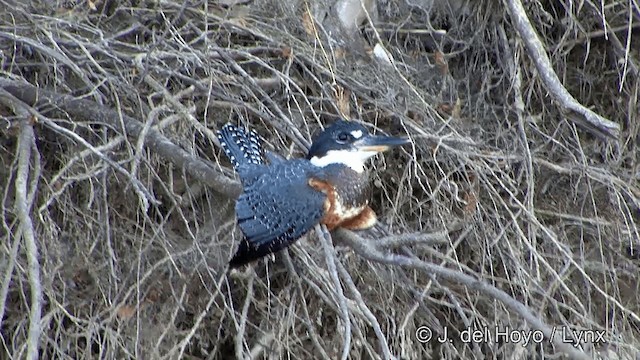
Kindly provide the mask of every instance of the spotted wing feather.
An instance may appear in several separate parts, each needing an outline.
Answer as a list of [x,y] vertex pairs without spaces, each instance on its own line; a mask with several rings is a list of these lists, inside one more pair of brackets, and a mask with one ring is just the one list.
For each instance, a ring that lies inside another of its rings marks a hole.
[[241,243],[238,250],[230,263],[230,267],[237,267],[283,249],[289,246],[313,228],[322,219],[325,195],[309,186],[307,180],[307,173],[314,168],[308,162],[296,160],[270,167],[268,172],[264,174],[245,190],[236,203],[236,212],[238,223],[245,237]]

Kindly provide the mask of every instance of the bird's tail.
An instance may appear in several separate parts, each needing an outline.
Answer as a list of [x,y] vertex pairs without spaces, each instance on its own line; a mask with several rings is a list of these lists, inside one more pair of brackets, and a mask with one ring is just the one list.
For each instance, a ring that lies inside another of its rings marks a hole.
[[254,130],[246,130],[227,123],[217,133],[217,135],[223,150],[231,162],[236,171],[242,166],[251,164],[260,165],[264,164],[262,153],[262,148],[259,135]]

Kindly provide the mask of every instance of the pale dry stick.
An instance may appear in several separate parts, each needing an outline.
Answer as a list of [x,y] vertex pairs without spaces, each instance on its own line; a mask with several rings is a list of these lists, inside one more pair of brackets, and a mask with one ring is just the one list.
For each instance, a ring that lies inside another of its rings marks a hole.
[[[336,304],[337,299],[335,300],[330,299],[324,291],[314,282],[310,278],[305,276],[303,278],[305,282],[325,304],[329,305],[334,311],[338,312],[340,311],[339,304]],[[318,282],[323,285],[324,285],[327,291],[331,291],[332,287],[332,280],[329,275],[329,272],[319,267],[314,263],[307,263],[307,267],[315,270],[309,273],[313,275],[318,275]],[[375,356],[378,352],[378,350],[372,348],[371,344],[365,339],[358,326],[351,326],[351,329],[359,340],[359,344],[365,347],[371,358],[375,358]],[[364,312],[356,301],[347,298],[347,306],[350,311],[351,316],[357,319],[362,318],[368,319]],[[301,251],[298,253],[300,258],[307,252]]]
[[[57,184],[65,175],[69,170],[73,168],[76,162],[84,160],[87,157],[95,153],[89,149],[84,149],[75,155],[74,157],[67,160],[62,168],[52,177],[47,182],[50,184]],[[46,200],[38,209],[38,213],[40,214],[44,211],[65,191],[67,187],[74,183],[70,181],[66,181],[65,183],[61,184],[57,190],[55,190],[49,194]],[[95,150],[102,152],[107,152],[119,146],[125,138],[119,136],[114,138],[106,144],[95,147]],[[95,177],[95,172],[91,172],[91,177]],[[80,180],[77,176],[74,181]]]
[[[590,200],[593,211],[593,215],[596,217],[600,216],[600,211],[594,194],[596,190],[594,189],[592,181],[586,181],[586,186],[588,190],[588,197]],[[576,126],[572,126],[573,134],[579,151],[580,159],[582,164],[587,164],[590,160],[584,151]],[[598,247],[600,259],[604,259],[606,258],[603,251],[603,248],[607,247],[603,238],[603,230],[596,222],[596,237],[598,241],[599,245]],[[535,217],[535,213],[532,211],[531,216]],[[591,308],[591,304],[587,304],[588,307]],[[605,282],[604,287],[608,287]],[[606,209],[603,213],[607,213]]]
[[[143,265],[143,258],[146,252],[147,251],[143,252],[143,248],[146,242],[148,248],[152,242],[137,241],[137,255],[135,263],[136,267],[135,272],[135,281],[134,285],[135,289],[135,303],[137,307],[141,302],[141,287],[142,283],[140,280],[140,276],[142,271]],[[139,310],[136,314],[136,335],[135,339],[137,344],[139,344],[140,328],[140,321]],[[140,346],[135,346],[135,353],[137,359],[141,356],[138,352]],[[145,210],[142,215],[147,216],[147,212]],[[169,256],[172,261],[173,261],[173,257]],[[136,241],[131,243],[136,244]]]
[[184,116],[195,129],[206,135],[209,140],[213,142],[216,146],[220,146],[217,136],[212,130],[205,126],[193,116],[194,109],[190,109],[183,105],[176,96],[172,95],[169,91],[150,75],[144,77],[145,84],[146,83],[155,90],[161,93],[167,102],[179,110],[180,114]]
[[283,252],[285,263],[297,287],[304,317],[303,319],[309,333],[309,336],[314,346],[325,360],[330,360],[329,356],[319,341],[320,337],[317,332],[311,320],[307,305],[307,302],[304,296],[304,292],[301,279],[292,262],[288,250]]
[[[8,218],[7,211],[5,204],[9,204],[8,200],[10,187],[6,186],[4,190],[3,198],[0,204],[2,210],[1,214],[2,224],[6,234],[6,241],[3,241],[3,247],[6,248],[9,258],[4,274],[0,289],[0,329],[3,321],[6,308],[6,302],[11,282],[12,274],[15,267],[18,251],[20,246],[22,230],[20,223],[16,224],[17,228],[15,232],[14,241],[12,246],[8,247],[9,243],[10,235],[14,233],[6,222]],[[14,114],[21,110],[17,107],[19,106],[14,97],[9,94],[0,88],[0,103],[10,108],[14,108]],[[10,167],[12,169],[17,166],[20,157],[15,157]],[[6,180],[8,185],[11,183],[12,170],[9,178]],[[28,117],[28,113],[22,115]]]
[[[87,318],[78,316],[75,312],[69,310],[69,303],[61,303],[54,297],[50,297],[51,305],[55,305],[55,309],[53,309],[45,316],[52,317],[60,314],[64,315],[54,320],[56,325],[62,324],[62,318],[65,322],[68,320],[75,327],[83,328],[70,334],[67,329],[63,330],[65,335],[74,338],[100,335],[102,340],[106,342],[115,339],[121,340],[121,333],[116,329],[114,329],[113,324],[107,324],[107,321],[96,322],[94,317]],[[130,352],[127,347],[123,346],[117,349],[127,355],[123,357],[135,358],[135,355]],[[101,353],[108,350],[101,346],[100,349]],[[66,351],[62,351],[58,349],[59,353],[68,354]],[[47,317],[46,323],[52,323]],[[97,358],[105,358],[103,356]],[[97,357],[94,353],[93,355]]]
[[371,261],[391,265],[415,269],[423,271],[427,274],[442,278],[446,280],[464,285],[470,289],[476,290],[500,301],[517,314],[518,314],[535,328],[543,332],[546,338],[550,339],[557,348],[574,358],[587,360],[591,358],[570,344],[564,342],[560,335],[554,331],[551,327],[535,316],[527,306],[521,303],[502,290],[464,273],[400,255],[381,253],[365,240],[353,233],[339,229],[336,234],[344,241],[347,242],[354,251],[361,256]]
[[[4,315],[6,310],[7,298],[9,291],[9,287],[12,283],[11,278],[16,265],[17,256],[22,238],[21,234],[22,232],[21,225],[18,224],[15,234],[13,243],[11,247],[7,249],[8,257],[8,261],[4,263],[5,269],[2,279],[0,289],[0,329],[3,324]],[[6,242],[4,242],[3,247],[9,246],[9,234],[11,233],[9,228],[6,224],[4,215],[6,212],[5,206],[7,197],[8,187],[5,190],[5,196],[2,203],[1,202],[3,217],[3,226],[7,232]],[[0,339],[4,337],[4,335],[0,335]],[[2,259],[6,259],[4,255]],[[17,162],[18,158],[15,159]]]
[[180,53],[179,55],[175,52],[159,50],[152,50],[148,52],[128,54],[126,54],[130,56],[130,61],[133,62],[138,69],[146,72],[148,71],[143,63],[146,58],[152,58],[157,61],[167,61],[171,60],[182,59],[189,62],[199,62],[202,60],[194,54],[188,53]]
[[[446,286],[442,286],[435,276],[431,275],[430,285],[433,281],[446,295],[450,299],[450,304],[455,310],[462,321],[466,328],[472,328],[474,325],[465,312],[460,302],[453,292]],[[471,346],[475,354],[478,358],[482,358],[482,351],[479,343],[475,341],[471,341]],[[468,289],[465,289],[464,294],[467,298],[468,303],[472,304],[479,299],[473,297],[469,292]],[[474,322],[478,320],[477,318],[481,318],[483,317],[473,313]],[[418,258],[414,256],[414,258]]]
[[[113,242],[111,227],[111,222],[109,221],[110,207],[108,200],[109,196],[108,195],[109,174],[105,171],[100,175],[96,174],[100,181],[102,190],[102,199],[103,211],[97,215],[103,217],[100,222],[104,224],[101,230],[104,235],[104,243],[106,243],[107,251],[109,255],[109,259],[108,263],[112,279],[117,282],[118,277],[115,271],[117,259],[112,242]],[[100,130],[103,142],[108,142],[108,130],[104,128]],[[42,212],[37,214],[42,218]],[[131,174],[136,174],[136,171],[132,171]],[[137,316],[137,320],[139,321],[139,316]],[[90,248],[93,249],[93,244]],[[91,254],[92,250],[89,251]]]
[[327,265],[327,269],[334,284],[334,290],[337,297],[342,319],[344,323],[344,339],[343,350],[341,359],[344,360],[348,358],[351,347],[351,340],[352,336],[351,331],[351,326],[350,313],[346,298],[343,291],[339,276],[337,272],[336,264],[337,260],[335,254],[335,249],[332,243],[331,236],[324,225],[315,225],[315,231],[321,241],[323,248]]
[[161,111],[162,112],[168,110],[168,107],[164,105],[160,105],[150,111],[145,122],[143,127],[138,137],[135,148],[135,152],[133,160],[131,166],[130,172],[133,177],[137,175],[139,166],[141,161],[144,147],[144,140],[147,135],[149,130],[156,121]]
[[[75,64],[73,60],[70,59],[68,54],[60,47],[58,43],[58,39],[54,39],[53,33],[44,27],[39,27],[38,30],[45,34],[50,41],[52,46],[59,54],[63,55],[65,59],[64,63],[68,66],[72,63],[75,67],[74,70],[77,69],[78,75],[85,83],[90,90],[85,96],[88,96],[95,93],[95,100],[103,106],[102,100],[104,97],[97,88],[101,85],[99,84],[94,84],[91,80],[87,75],[87,71],[86,71]],[[106,79],[101,81],[103,82],[107,80]]]
[[[270,37],[256,29],[243,26],[239,21],[231,21],[228,17],[216,16],[214,12],[208,12],[198,8],[190,7],[185,9],[184,9],[196,14],[207,20],[212,19],[221,25],[240,30],[241,33],[250,35],[258,39],[277,46],[281,46],[282,44],[275,41]],[[161,0],[160,3],[164,6],[176,8],[176,3],[173,1]]]
[[[415,174],[410,171],[413,167],[411,163],[413,159],[411,159],[405,166],[404,164],[404,168],[401,172],[401,175],[396,184],[398,184],[397,191],[394,199],[390,201],[395,212],[397,212],[403,202],[404,203],[407,199],[411,199],[413,198],[412,194],[414,190],[412,185],[412,181],[415,175]],[[415,148],[415,140],[414,140],[411,148]],[[402,184],[406,184],[406,186],[402,186]]]
[[29,328],[27,342],[27,359],[38,359],[39,355],[38,346],[40,337],[42,332],[41,325],[42,299],[43,297],[40,270],[40,266],[38,258],[38,248],[35,237],[32,220],[29,213],[29,209],[32,204],[27,204],[27,182],[28,180],[32,149],[37,150],[33,128],[29,122],[30,116],[22,120],[21,127],[21,131],[17,148],[17,153],[19,157],[16,180],[15,179],[16,197],[16,202],[17,215],[20,220],[22,233],[22,238],[25,242],[28,267],[28,275],[30,287],[30,299]]
[[241,310],[239,323],[237,325],[237,332],[234,337],[235,351],[236,359],[243,359],[244,347],[244,338],[246,327],[248,320],[248,314],[249,308],[254,297],[254,283],[256,276],[255,272],[252,272],[248,282],[246,295],[242,310]]
[[[0,89],[0,102],[13,110],[15,114],[20,115],[20,133],[16,147],[17,165],[15,184],[15,204],[17,216],[19,223],[20,236],[16,237],[16,242],[21,238],[25,243],[30,291],[30,301],[29,326],[27,342],[27,359],[35,359],[39,358],[38,345],[42,331],[41,327],[42,301],[43,295],[40,272],[40,266],[38,258],[38,250],[30,210],[33,205],[34,195],[40,176],[40,164],[34,164],[31,182],[31,191],[27,191],[27,183],[29,176],[32,151],[38,152],[33,129],[31,122],[33,118],[29,107],[4,89]],[[10,279],[13,267],[9,266],[6,275]],[[2,305],[3,314],[7,294],[4,294]],[[40,161],[39,154],[36,154],[34,161]],[[17,252],[19,244],[15,243],[14,247]]]
[[[527,209],[533,214],[535,208],[534,203],[535,191],[536,191],[534,178],[535,170],[533,166],[532,156],[526,131],[524,115],[525,111],[525,106],[521,91],[522,83],[522,75],[521,70],[516,64],[516,55],[512,50],[508,40],[503,25],[498,28],[498,33],[502,41],[505,54],[503,57],[512,80],[512,84],[511,88],[514,94],[514,110],[516,114],[518,134],[520,138],[522,153],[525,160],[526,184],[525,200]],[[527,222],[527,234],[532,245],[535,249],[536,242],[531,240],[536,237],[536,230],[534,226],[531,222]],[[538,257],[533,257],[537,267],[539,268]],[[540,280],[539,275],[535,280]]]
[[[169,214],[158,223],[155,223],[150,217],[148,213],[142,213],[141,215],[143,223],[152,224],[157,224],[157,226],[150,227],[153,234],[149,242],[144,242],[140,241],[133,236],[132,243],[140,242],[139,250],[139,254],[144,254],[148,253],[149,249],[153,247],[154,242],[153,240],[157,238],[162,238],[166,240],[161,242],[162,247],[170,261],[172,266],[178,277],[182,278],[184,276],[173,255],[176,249],[168,249],[166,244],[168,235],[164,228],[166,222],[168,222]],[[169,200],[172,206],[171,211],[175,209],[179,211],[182,220],[186,223],[188,222],[185,217],[180,208],[176,206],[176,203],[171,196]],[[185,224],[187,234],[189,235],[191,239],[195,239],[195,236],[192,232],[190,227]],[[162,189],[167,193],[169,193],[165,185],[161,184]],[[138,261],[138,265],[144,263],[143,259],[139,258]],[[154,172],[155,179],[160,179],[157,173]],[[198,247],[198,242],[195,242],[195,246]],[[173,235],[177,237],[181,235]]]
[[547,90],[551,93],[564,109],[570,110],[581,117],[573,116],[568,116],[569,120],[586,129],[593,134],[603,138],[610,138],[617,140],[619,136],[620,129],[619,125],[601,116],[579,103],[567,90],[562,84],[554,70],[546,51],[527,15],[523,6],[520,0],[505,0],[514,26],[519,34],[527,50],[529,57],[534,64]]
[[[428,247],[423,248],[424,254],[432,257],[434,262],[438,261],[440,266],[444,266],[448,264],[451,266],[456,267],[458,271],[464,272],[474,276],[480,277],[483,276],[463,262],[459,257],[456,250],[472,230],[472,227],[466,230],[447,248],[446,253],[442,253],[441,251]],[[506,280],[502,278],[497,278],[492,276],[489,279],[496,282],[506,282]],[[406,251],[411,249],[403,248],[402,250],[408,255],[415,256],[411,251]],[[381,251],[388,249],[378,247],[375,243],[371,244]],[[426,286],[430,286],[429,282]]]
[[[610,184],[625,190],[633,198],[640,197],[640,190],[632,186],[633,178],[626,179],[622,179],[608,171],[604,168],[577,162],[578,160],[574,159],[575,163],[568,163],[558,164],[540,157],[534,156],[532,159],[535,164],[549,169],[559,174],[565,175],[580,176],[586,175],[589,179],[597,181],[605,185]],[[457,151],[451,148],[447,148],[456,154],[465,155],[464,160],[470,162],[474,159],[479,159],[497,161],[503,161],[518,162],[523,161],[523,157],[519,155],[504,154],[497,152],[484,152],[470,153]],[[553,139],[549,139],[561,147],[562,144],[558,143]]]
[[[448,263],[458,267],[458,271],[465,271],[472,274],[475,272],[458,259],[456,250],[460,244],[469,234],[472,230],[472,227],[468,227],[455,240],[444,255],[427,247],[427,252],[432,254],[437,258],[441,259],[439,266],[443,266]],[[466,315],[464,310],[452,293],[443,287],[439,286],[445,291],[452,302],[453,306],[460,316],[467,327],[471,324]],[[420,303],[417,300],[413,307],[406,315],[402,323],[401,331],[404,332],[409,320],[417,310]],[[430,275],[429,280],[420,295],[420,302],[424,297],[434,284],[440,284],[435,276]],[[447,228],[449,228],[448,232],[462,229],[462,223],[455,222]],[[477,342],[472,342],[472,346],[477,355],[482,353]],[[403,247],[403,251],[411,258],[418,259],[408,248]],[[380,251],[384,249],[376,246]],[[455,259],[451,257],[452,253],[455,257]]]
[[[52,12],[51,16],[40,14],[33,12],[28,12],[24,9],[20,9],[20,12],[24,15],[44,23],[48,22],[56,24],[50,25],[49,28],[57,27],[57,29],[72,28],[75,30],[80,30],[79,33],[83,33],[85,35],[85,39],[94,39],[89,36],[85,34],[90,34],[100,39],[100,45],[105,45],[105,37],[103,31],[90,25],[80,23],[77,18],[69,17],[66,19],[60,17],[56,17]],[[85,45],[90,45],[96,48],[96,50],[106,50],[103,48],[99,48],[98,44],[90,43]],[[56,42],[65,42],[61,38]],[[70,32],[66,32],[63,34],[69,36]],[[3,0],[2,2],[6,4]]]
[[[104,237],[101,242],[106,244],[108,255],[109,253],[109,259],[108,263],[112,279],[117,282],[118,277],[115,270],[116,266],[117,258],[113,245],[113,234],[111,230],[110,211],[111,208],[108,199],[109,199],[108,172],[104,172],[98,177],[101,184],[102,192],[102,213],[97,215],[103,218],[99,220],[102,224],[101,229]],[[42,216],[40,212],[39,216]]]
[[[302,66],[302,71],[306,77],[310,78],[312,81],[327,99],[331,99],[332,97],[324,83],[301,61],[296,62],[301,68]],[[309,105],[308,110],[312,112],[313,117],[320,126],[320,119],[318,114],[317,114],[315,106]],[[329,104],[333,109],[331,110],[335,113],[339,113],[339,109],[333,100]],[[300,94],[304,94],[306,92],[295,82],[293,82],[296,88],[300,93]],[[286,78],[289,79],[290,66],[293,62],[293,58],[288,64]],[[301,110],[298,102],[296,97],[293,98],[299,110]],[[309,98],[306,96],[304,96],[305,103],[309,104]],[[300,55],[296,54],[296,58],[294,58],[298,60]],[[291,91],[287,82],[287,90]]]
[[368,359],[375,359],[378,354],[378,349],[374,348],[374,344],[371,344],[369,340],[369,333],[365,338],[365,334],[363,334],[359,326],[354,326],[353,328],[356,338],[358,342],[362,347],[366,349],[368,357],[363,356],[363,358]]
[[[305,2],[305,8],[304,10],[309,19],[311,19],[310,23],[312,27],[314,38],[316,41],[315,43],[319,45],[323,56],[328,67],[328,72],[332,79],[332,85],[336,85],[335,66],[336,68],[335,59],[335,55],[333,58],[333,62],[331,61],[327,51],[324,46],[324,44],[320,37],[317,27],[318,25],[328,40],[332,38],[320,23],[316,24],[316,22],[312,14],[312,12],[309,6],[309,2]],[[331,41],[327,41],[329,46],[329,50],[331,54],[335,54]]]
[[[165,329],[160,337],[156,343],[155,349],[158,351],[161,344],[162,339],[170,334],[175,328],[169,325]],[[163,260],[169,259],[176,269],[178,268],[173,259],[175,256],[170,253],[169,249],[165,249],[166,254],[167,252],[167,257]],[[204,259],[206,264],[206,259],[204,254],[197,241],[194,243],[198,254]],[[220,226],[220,231],[223,232],[229,227],[234,226],[234,222],[230,221]],[[209,267],[205,266],[206,269],[214,283],[216,283],[215,278]],[[184,289],[179,300],[178,299],[178,304],[182,304],[183,298],[186,294],[186,289]],[[181,253],[176,255],[186,255],[191,254],[193,250],[189,249]],[[178,313],[178,310],[182,310],[181,306],[177,306],[172,318],[173,320]],[[185,218],[182,212],[178,206],[174,202],[174,207],[179,210],[183,220]],[[215,298],[216,293],[209,293],[209,297],[210,296]],[[150,272],[145,273],[145,280],[148,276]],[[220,281],[218,281],[218,290],[220,286]],[[168,323],[173,325],[173,321]],[[191,234],[194,239],[195,235]],[[128,292],[127,298],[130,294]],[[183,277],[182,275],[179,276]]]
[[275,339],[275,336],[273,332],[265,332],[261,338],[256,341],[256,345],[251,349],[248,356],[250,360],[256,360],[259,358],[264,358],[263,354],[265,349],[268,349]]
[[636,242],[640,237],[640,227],[633,219],[634,214],[637,212],[638,206],[638,199],[634,199],[636,203],[635,206],[631,206],[626,200],[620,191],[615,191],[614,196],[615,194],[613,201],[621,213],[619,214],[624,214],[622,217],[624,221],[624,224],[629,235],[629,250],[630,250],[637,254],[639,250]]
[[[337,312],[340,312],[338,300],[335,296],[329,297],[336,294],[333,290],[334,282],[329,271],[323,267],[322,262],[316,262],[302,246],[295,246],[289,249],[292,250],[296,253],[298,258],[302,261],[307,269],[314,269],[314,271],[308,271],[304,273],[304,279],[313,289],[319,291],[317,295],[329,305]],[[324,285],[323,289],[320,289],[317,284]],[[326,264],[326,258],[319,259],[324,260]]]
[[355,304],[360,310],[365,318],[373,329],[378,339],[379,346],[382,350],[385,359],[395,359],[396,357],[392,355],[389,349],[389,345],[387,341],[380,325],[375,315],[371,311],[367,305],[360,292],[357,288],[350,275],[341,262],[337,261],[336,263],[337,269],[343,280],[347,288],[353,295]]
[[427,233],[410,233],[387,236],[373,241],[376,247],[381,248],[396,248],[413,245],[429,246],[449,243],[448,234],[453,230],[444,230],[442,231]]
[[[636,23],[627,23],[629,24],[613,27],[609,26],[608,24],[604,24],[605,30],[596,30],[586,33],[578,35],[576,38],[556,45],[556,47],[550,52],[553,53],[561,49],[570,49],[575,46],[587,41],[591,39],[602,37],[608,37],[609,34],[614,34],[616,33],[629,31],[630,33],[634,30],[640,28],[640,24]],[[636,66],[633,63],[632,66]]]
[[589,178],[605,185],[610,184],[615,185],[621,189],[624,189],[634,199],[640,195],[640,190],[636,187],[632,186],[634,179],[624,180],[603,168],[599,168],[588,164],[566,164],[571,167],[566,167],[550,162],[545,159],[534,157],[533,160],[537,165],[541,165],[555,171],[560,174],[580,176],[585,175]]
[[[563,302],[559,301],[553,297],[559,287],[558,284],[562,278],[568,278],[575,269],[572,269],[571,261],[566,260],[563,267],[558,272],[558,278],[553,279],[546,289],[542,288],[536,290],[543,296],[539,305],[540,312],[543,313],[548,311],[549,304],[553,304],[556,308],[554,309],[556,312],[567,311],[577,318],[582,320],[584,324],[588,325],[591,329],[595,329],[599,328],[606,331],[602,324],[598,323],[586,314],[575,309]],[[562,324],[567,328],[575,328],[575,325],[567,323],[567,316],[562,316]]]
[[[634,57],[630,57],[631,49],[631,41],[633,25],[633,11],[631,6],[629,6],[627,25],[627,36],[625,45],[623,46],[621,42],[618,38],[616,32],[614,31],[609,32],[611,41],[614,43],[614,48],[623,53],[624,61],[624,65],[623,72],[621,75],[621,80],[619,85],[618,90],[622,92],[625,80],[627,77],[628,67],[630,66],[633,76],[636,77],[638,76],[639,72],[638,66],[633,58]],[[605,26],[609,28],[608,21]]]
[[[304,279],[306,283],[324,303],[330,305],[334,311],[338,312],[340,310],[335,303],[335,302],[328,298],[321,288],[316,284],[310,281],[310,279],[305,277]],[[361,317],[365,317],[363,312],[355,301],[347,299],[346,305],[350,311],[351,316],[355,318]],[[372,355],[376,353],[376,351],[372,349],[369,343],[363,336],[358,326],[352,326],[352,329],[360,339],[361,343],[360,345],[365,346],[370,353],[370,357],[375,357]],[[321,284],[329,287],[333,285],[331,283],[322,282]],[[327,273],[327,270],[322,272]]]
[[42,168],[41,169],[42,164],[40,151],[37,150],[37,145],[34,137],[34,151],[32,153],[33,158],[32,163],[33,163],[33,167],[29,191],[27,195],[27,202],[30,206],[29,211],[31,211],[35,203],[34,201],[36,194],[40,189],[41,172]]
[[[315,263],[309,256],[307,252],[302,249],[298,245],[292,248],[303,261],[307,268],[314,269],[314,271],[306,272],[305,275],[312,275],[313,279],[307,276],[301,277],[304,281],[315,293],[317,297],[321,299],[323,303],[331,307],[333,311],[338,312],[340,311],[339,304],[336,303],[337,299],[329,297],[325,291],[335,293],[331,291],[333,282],[328,271],[323,269],[320,265]],[[364,338],[358,326],[352,326],[352,330],[354,331],[356,336],[360,339],[360,343],[365,346],[371,358],[373,358],[376,352]],[[354,301],[347,300],[347,305],[353,314],[357,314],[363,316],[362,312]],[[325,286],[322,289],[312,280],[316,280],[320,284]]]
[[[332,307],[334,311],[338,312],[339,310],[338,305],[335,304],[335,303],[324,290],[309,278],[305,276],[304,278],[303,278],[305,282],[316,294],[324,303]],[[322,283],[325,284],[327,283]]]
[[577,224],[588,224],[594,226],[600,226],[611,227],[617,225],[601,217],[595,217],[589,218],[581,216],[565,213],[558,212],[544,209],[536,208],[535,213],[564,220],[571,221]]
[[[437,154],[440,148],[442,148],[453,154],[458,155],[464,154],[467,155],[468,153],[449,146],[445,143],[449,138],[456,137],[456,139],[462,138],[450,133],[443,136],[439,136],[435,137],[431,135],[427,134],[427,132],[419,127],[415,127],[417,133],[422,137],[435,140],[435,148],[430,153],[434,163],[442,176],[440,181],[438,181],[437,188],[427,192],[427,186],[425,186],[423,179],[428,179],[432,177],[432,175],[426,172],[423,167],[418,162],[416,156],[417,152],[415,148],[415,140],[412,144],[414,171],[419,176],[415,176],[415,178],[423,189],[428,193],[435,194],[440,190],[438,189],[446,183],[450,183],[448,180],[449,177],[440,165],[437,158]],[[468,144],[477,147],[476,143],[470,142],[460,142],[461,147]],[[464,202],[464,200],[459,198],[457,192],[454,194],[457,201]],[[414,138],[418,138],[418,136],[414,136]]]
[[[533,160],[535,164],[543,166],[560,174],[564,175],[581,176],[586,175],[589,179],[597,181],[604,185],[614,185],[628,192],[628,194],[633,200],[640,196],[640,190],[636,187],[633,186],[633,178],[626,179],[622,179],[618,176],[611,173],[604,168],[589,165],[583,162],[581,163],[572,163],[560,164],[554,163],[542,158],[534,157]],[[498,158],[520,161],[520,158],[512,158],[506,155],[504,156],[499,156]]]
[[[101,54],[109,57],[113,57],[113,55],[108,53],[102,48],[93,44],[81,41],[68,31],[63,34],[68,38],[70,42],[78,47],[84,55],[84,58],[88,60],[94,67],[100,71],[100,78],[103,78],[102,83],[109,81],[109,72],[103,68],[100,64],[94,57],[91,51],[86,47],[88,46]],[[102,31],[98,34],[93,34],[100,37],[104,47],[107,48],[111,45],[104,41]],[[56,39],[58,43],[69,46],[67,42],[61,39]],[[87,31],[91,31],[87,26],[81,26],[82,30]],[[50,19],[57,23],[58,19]],[[75,24],[69,24],[72,28]],[[97,88],[100,84],[93,87]]]

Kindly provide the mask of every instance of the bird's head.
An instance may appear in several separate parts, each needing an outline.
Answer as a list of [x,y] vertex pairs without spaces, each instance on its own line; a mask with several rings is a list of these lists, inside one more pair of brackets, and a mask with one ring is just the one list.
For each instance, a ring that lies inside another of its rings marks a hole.
[[403,145],[410,142],[408,138],[403,138],[379,135],[372,135],[365,127],[358,123],[350,121],[338,120],[319,134],[314,140],[306,158],[314,165],[322,167],[332,164],[343,164],[360,173],[364,171],[364,165],[367,160],[378,153],[385,151],[393,147]]

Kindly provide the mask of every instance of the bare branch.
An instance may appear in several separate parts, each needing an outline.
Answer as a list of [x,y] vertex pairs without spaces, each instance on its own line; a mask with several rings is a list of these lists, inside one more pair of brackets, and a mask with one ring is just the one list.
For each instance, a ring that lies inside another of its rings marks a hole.
[[554,70],[545,49],[536,32],[529,20],[520,0],[505,0],[508,6],[513,23],[526,47],[531,60],[535,65],[544,83],[548,90],[560,104],[563,108],[569,111],[567,118],[597,136],[618,139],[620,130],[619,125],[595,113],[578,102],[566,89],[562,84]]
[[30,308],[29,334],[27,342],[28,349],[27,354],[27,359],[38,359],[39,355],[39,340],[42,332],[41,325],[42,301],[43,295],[40,271],[40,264],[38,258],[38,246],[36,240],[30,213],[31,204],[27,203],[27,184],[29,176],[31,153],[32,148],[37,150],[35,143],[33,128],[27,119],[22,122],[20,139],[18,146],[19,161],[18,166],[18,171],[15,184],[16,188],[16,207],[20,221],[20,227],[25,246],[27,257],[29,282],[30,286],[31,301]]

